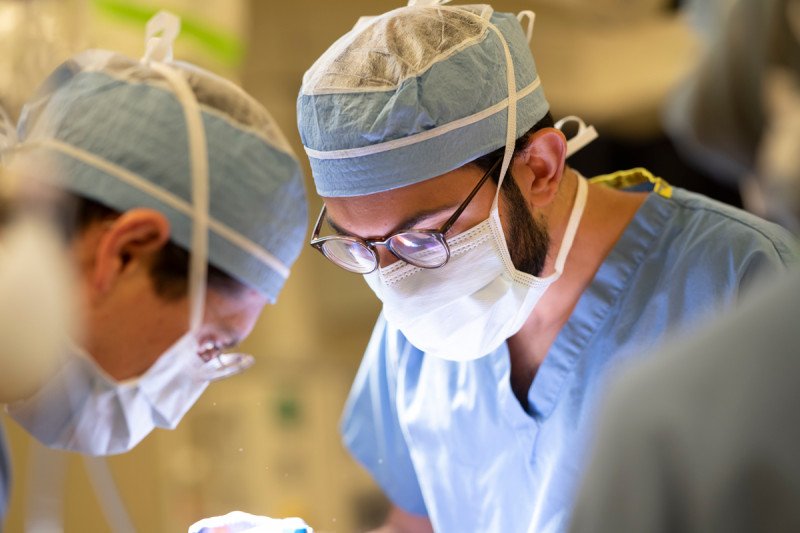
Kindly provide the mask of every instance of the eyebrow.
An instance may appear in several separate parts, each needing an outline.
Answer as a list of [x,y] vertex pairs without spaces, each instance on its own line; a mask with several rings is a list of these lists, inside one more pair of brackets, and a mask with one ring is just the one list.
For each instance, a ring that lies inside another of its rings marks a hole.
[[[438,228],[416,228],[415,226],[421,222],[444,212],[457,209],[459,204],[444,206],[422,211],[408,217],[399,223],[384,236],[378,237],[381,239],[394,234],[400,231],[416,229],[440,229]],[[363,238],[350,233],[334,222],[330,216],[326,214],[326,222],[340,235]],[[366,241],[373,237],[367,237]]]

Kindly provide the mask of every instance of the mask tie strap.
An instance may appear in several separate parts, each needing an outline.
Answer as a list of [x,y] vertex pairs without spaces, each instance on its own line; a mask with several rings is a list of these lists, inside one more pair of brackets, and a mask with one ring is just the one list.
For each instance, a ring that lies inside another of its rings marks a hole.
[[563,272],[565,263],[570,250],[571,250],[576,233],[584,211],[588,195],[588,186],[586,180],[578,175],[578,180],[577,189],[573,206],[556,260],[554,266],[555,271],[559,275]]
[[521,25],[523,23],[524,19],[528,18],[528,22],[526,30],[526,37],[529,45],[531,43],[535,18],[535,13],[530,10],[524,10],[517,13],[517,18]]
[[507,42],[502,34],[494,24],[489,23],[489,27],[498,37],[503,48],[506,64],[507,91],[508,95],[506,136],[504,153],[496,191],[492,206],[492,210],[496,210],[498,205],[502,183],[503,183],[512,160],[516,141],[517,119],[517,96],[515,70],[511,53]]
[[172,87],[183,110],[188,138],[192,193],[192,228],[189,273],[190,331],[196,334],[201,328],[205,307],[208,246],[209,208],[209,175],[207,145],[201,111],[194,93],[185,77],[177,70],[163,62],[172,59],[172,43],[177,35],[180,26],[178,17],[162,10],[147,23],[146,45],[147,49],[143,61],[167,80]]

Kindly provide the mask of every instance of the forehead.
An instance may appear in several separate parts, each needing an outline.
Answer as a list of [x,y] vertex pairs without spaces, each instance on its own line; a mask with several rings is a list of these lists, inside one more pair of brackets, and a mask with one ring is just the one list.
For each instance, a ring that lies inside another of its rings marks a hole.
[[228,337],[238,341],[247,337],[252,330],[263,308],[268,302],[266,297],[257,291],[242,285],[239,291],[222,290],[209,285],[206,300],[206,308],[204,324],[204,333],[212,333]]
[[324,198],[328,219],[351,234],[378,236],[396,229],[398,224],[418,214],[457,206],[463,201],[483,174],[477,166],[467,165],[442,175],[408,186],[369,195],[352,197],[332,197]]

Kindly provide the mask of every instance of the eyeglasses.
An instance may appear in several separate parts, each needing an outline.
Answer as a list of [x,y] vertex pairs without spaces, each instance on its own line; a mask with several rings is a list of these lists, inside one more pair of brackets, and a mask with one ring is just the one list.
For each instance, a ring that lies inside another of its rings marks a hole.
[[226,348],[215,341],[209,341],[200,345],[197,354],[204,362],[198,370],[199,377],[208,381],[216,381],[239,374],[247,370],[256,362],[252,355],[241,353],[226,353],[222,351]]
[[503,158],[499,158],[483,176],[467,197],[439,230],[423,230],[413,229],[400,231],[382,239],[374,240],[367,240],[352,236],[337,235],[318,237],[327,208],[323,206],[315,226],[310,244],[336,265],[349,271],[360,274],[367,274],[373,272],[379,264],[376,246],[384,246],[397,258],[417,267],[430,269],[442,267],[450,259],[450,251],[445,236]]

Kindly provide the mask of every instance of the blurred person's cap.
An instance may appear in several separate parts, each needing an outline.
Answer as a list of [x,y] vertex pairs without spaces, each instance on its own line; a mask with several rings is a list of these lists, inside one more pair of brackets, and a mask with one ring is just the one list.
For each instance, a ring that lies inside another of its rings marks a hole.
[[[119,211],[145,206],[160,211],[170,220],[172,241],[185,249],[191,249],[192,207],[192,178],[186,117],[173,85],[146,59],[136,60],[107,50],[90,50],[76,55],[58,67],[23,109],[18,127],[19,143],[13,154],[36,159],[44,157],[54,162],[59,187]],[[209,175],[209,263],[274,301],[302,247],[307,223],[307,210],[302,171],[283,134],[265,108],[233,83],[195,65],[171,60],[171,47],[161,60],[186,79],[201,110],[207,148]],[[178,30],[165,38],[171,44]]]

